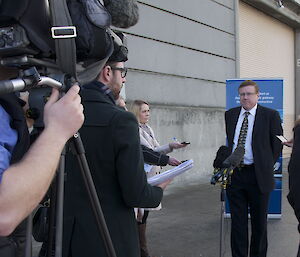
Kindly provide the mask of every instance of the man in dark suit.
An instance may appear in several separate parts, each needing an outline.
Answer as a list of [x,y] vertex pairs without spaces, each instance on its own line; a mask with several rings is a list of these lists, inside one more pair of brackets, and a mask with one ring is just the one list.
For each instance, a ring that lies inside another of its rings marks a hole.
[[[140,255],[137,225],[134,211],[134,207],[157,207],[162,199],[164,189],[169,181],[158,186],[150,186],[147,181],[143,166],[143,159],[140,145],[138,124],[134,115],[116,106],[114,101],[118,98],[122,86],[125,82],[126,70],[124,63],[127,57],[125,49],[117,48],[100,73],[97,80],[88,84],[83,87],[81,94],[84,107],[85,121],[80,131],[88,162],[114,248],[118,257],[139,257]],[[63,252],[63,257],[89,257],[108,256],[102,239],[97,229],[95,221],[78,165],[74,156],[68,153],[66,164],[67,173],[65,191],[64,227]]]
[[[293,130],[294,130],[294,136],[292,140],[285,143],[284,144],[284,145],[293,147],[291,156],[288,167],[289,177],[289,192],[287,197],[290,204],[294,210],[296,216],[299,223],[298,226],[298,230],[300,234],[300,158],[299,160],[300,154],[300,119],[298,119]],[[300,242],[299,245],[297,257],[300,257]]]
[[233,257],[248,257],[248,207],[250,211],[252,236],[251,234],[250,257],[265,257],[267,253],[267,216],[269,197],[274,185],[273,170],[274,163],[279,158],[282,146],[276,135],[282,135],[281,119],[277,111],[258,105],[259,93],[258,85],[254,82],[249,80],[241,83],[238,90],[240,97],[241,107],[232,108],[225,113],[225,117],[226,133],[229,147],[233,151],[239,144],[245,148],[245,154],[241,164],[234,171],[231,178],[231,183],[227,189],[227,195],[229,202],[232,222],[231,227],[231,245]]

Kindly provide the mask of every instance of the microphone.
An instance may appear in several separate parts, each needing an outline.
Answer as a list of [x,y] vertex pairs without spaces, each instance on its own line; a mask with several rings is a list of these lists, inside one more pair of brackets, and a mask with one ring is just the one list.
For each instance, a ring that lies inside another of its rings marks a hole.
[[229,157],[225,159],[223,163],[223,167],[227,168],[231,167],[233,169],[237,167],[241,162],[244,156],[245,152],[245,151],[244,147],[240,146],[237,146],[237,147],[234,151]]
[[225,179],[227,179],[230,172],[240,164],[243,159],[245,151],[244,147],[240,146],[238,146],[231,155],[230,155],[223,161],[221,166],[214,169],[213,175],[211,179],[210,183],[214,185],[218,182],[221,177],[222,177]]
[[226,159],[227,158],[231,155],[231,151],[229,147],[224,145],[222,145],[218,150],[216,154],[215,161],[214,159],[213,166],[215,168],[223,168],[223,163]]
[[139,17],[139,13],[138,6],[136,0],[104,0],[104,5],[110,14],[112,18],[112,25],[119,28],[128,28],[135,25],[138,21]]

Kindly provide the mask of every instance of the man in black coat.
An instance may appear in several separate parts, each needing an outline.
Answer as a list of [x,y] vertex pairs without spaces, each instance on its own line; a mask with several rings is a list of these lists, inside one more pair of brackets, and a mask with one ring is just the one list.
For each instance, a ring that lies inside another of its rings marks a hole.
[[231,245],[233,257],[244,257],[248,256],[248,206],[250,209],[252,233],[251,237],[250,254],[251,257],[265,257],[267,252],[267,215],[269,199],[270,194],[274,187],[273,168],[274,164],[280,156],[282,145],[275,135],[282,135],[281,119],[277,111],[258,105],[259,93],[258,85],[252,81],[244,81],[239,87],[238,91],[240,96],[241,107],[232,108],[225,113],[225,117],[226,133],[229,147],[233,150],[239,145],[245,147],[245,154],[242,163],[235,169],[231,178],[231,183],[227,189],[227,195],[229,202],[232,220],[231,231]]
[[[115,101],[118,97],[123,83],[125,83],[126,69],[123,62],[127,59],[117,48],[98,76],[98,80],[84,86],[81,93],[84,107],[85,122],[80,131],[86,154],[87,159],[92,175],[114,248],[118,257],[136,257],[140,256],[137,226],[133,207],[157,207],[162,199],[164,189],[169,181],[159,186],[149,186],[143,167],[143,159],[140,144],[137,120],[133,114],[121,109],[115,105]],[[67,175],[65,189],[64,233],[63,246],[63,257],[107,256],[103,241],[97,229],[95,220],[75,157],[68,153],[66,164]]]
[[[298,120],[294,128],[293,147],[293,148],[290,160],[288,167],[289,177],[289,193],[287,197],[290,204],[294,210],[296,216],[299,223],[298,226],[298,230],[300,234],[300,120]],[[297,257],[300,257],[300,243],[299,246]]]

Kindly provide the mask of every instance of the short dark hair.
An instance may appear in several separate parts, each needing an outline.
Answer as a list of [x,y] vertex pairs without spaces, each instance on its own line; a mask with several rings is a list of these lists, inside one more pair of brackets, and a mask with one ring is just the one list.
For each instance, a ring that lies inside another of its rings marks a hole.
[[108,61],[104,66],[103,68],[107,66],[114,67],[115,67],[118,62],[114,61]]
[[245,81],[241,83],[238,89],[239,92],[239,89],[247,86],[254,86],[255,88],[256,93],[260,92],[259,91],[259,87],[257,83],[251,80],[245,80]]

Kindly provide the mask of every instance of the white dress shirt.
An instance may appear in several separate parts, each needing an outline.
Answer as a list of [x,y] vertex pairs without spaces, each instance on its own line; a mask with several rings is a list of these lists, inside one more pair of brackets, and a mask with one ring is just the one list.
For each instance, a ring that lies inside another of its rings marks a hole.
[[[257,107],[257,103],[252,109],[247,112],[251,113],[248,116],[248,127],[245,145],[245,150],[244,161],[243,163],[247,165],[252,164],[254,163],[253,159],[252,142],[252,138],[253,128]],[[235,131],[234,137],[234,141],[233,150],[234,151],[237,146],[239,136],[242,125],[243,119],[244,119],[246,110],[242,107],[239,116]]]

